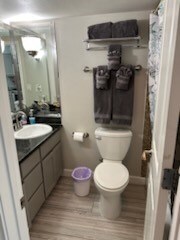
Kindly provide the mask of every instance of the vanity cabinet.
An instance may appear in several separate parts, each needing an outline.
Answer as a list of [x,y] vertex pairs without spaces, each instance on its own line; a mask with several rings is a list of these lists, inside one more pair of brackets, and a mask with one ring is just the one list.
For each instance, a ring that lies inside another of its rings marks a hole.
[[45,200],[45,196],[43,186],[43,177],[41,163],[40,151],[38,149],[35,151],[21,163],[20,162],[21,179],[22,177],[23,188],[25,203],[26,210],[29,227],[31,226],[31,223],[37,213],[44,202]]
[[22,180],[24,180],[27,175],[31,172],[38,163],[40,163],[41,159],[39,150],[38,149],[35,151],[29,156],[21,163],[20,164],[20,168]]
[[62,173],[63,167],[62,169],[61,151],[61,143],[58,143],[51,153],[48,154],[42,162],[44,179],[45,195],[47,198],[56,184],[58,180]]
[[39,163],[28,176],[24,179],[24,183],[26,191],[26,196],[28,200],[29,200],[36,191],[41,184],[42,184],[43,180],[41,166],[41,164]]
[[42,144],[36,150],[20,163],[20,168],[22,180],[27,216],[29,227],[31,226],[31,223],[34,218],[47,197],[55,186],[59,178],[62,174],[63,168],[62,166],[61,147],[60,130],[59,130],[50,137]]
[[[54,136],[42,145],[40,149],[42,159],[42,164],[44,180],[45,194],[47,198],[48,196],[54,187],[56,185],[57,181],[62,173],[63,168],[62,167],[61,147],[61,143],[59,138],[57,134],[54,135]],[[53,147],[53,151],[52,149],[52,145],[56,147]]]
[[43,160],[42,164],[43,168],[44,180],[44,184],[46,198],[48,196],[54,187],[55,185],[54,175],[53,158],[53,153],[51,153]]
[[54,149],[53,154],[53,159],[54,175],[54,179],[56,183],[62,174],[63,170],[62,160],[62,156],[61,143],[59,143],[59,145],[58,143]]

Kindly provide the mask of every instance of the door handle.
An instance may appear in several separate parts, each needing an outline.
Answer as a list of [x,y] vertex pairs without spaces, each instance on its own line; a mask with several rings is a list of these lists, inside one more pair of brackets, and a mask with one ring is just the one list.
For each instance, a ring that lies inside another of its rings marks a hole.
[[142,154],[141,158],[143,161],[147,161],[147,155],[150,155],[150,157],[153,151],[152,149],[148,150],[144,150]]

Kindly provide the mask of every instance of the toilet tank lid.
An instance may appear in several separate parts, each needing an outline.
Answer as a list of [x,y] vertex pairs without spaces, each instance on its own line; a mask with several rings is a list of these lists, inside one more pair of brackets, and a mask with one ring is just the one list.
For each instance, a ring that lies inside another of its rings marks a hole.
[[109,128],[104,128],[100,127],[96,129],[95,132],[95,136],[99,136],[112,137],[130,137],[132,136],[132,132],[131,131],[127,129],[123,129]]

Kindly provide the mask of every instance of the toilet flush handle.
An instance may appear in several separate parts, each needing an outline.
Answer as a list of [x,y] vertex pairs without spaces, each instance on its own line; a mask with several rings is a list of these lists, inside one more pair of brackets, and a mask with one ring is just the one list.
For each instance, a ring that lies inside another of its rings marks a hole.
[[151,157],[151,155],[153,151],[152,149],[148,150],[144,150],[142,154],[142,157],[141,157],[143,161],[147,161],[147,155],[148,153]]
[[102,140],[101,136],[96,136],[95,138],[98,140]]

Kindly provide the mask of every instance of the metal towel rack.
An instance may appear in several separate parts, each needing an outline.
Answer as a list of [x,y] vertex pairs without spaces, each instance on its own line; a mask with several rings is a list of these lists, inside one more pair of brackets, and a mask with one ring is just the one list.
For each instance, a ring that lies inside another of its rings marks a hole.
[[[121,43],[122,48],[147,48],[147,45],[141,45],[140,43],[141,37],[139,36],[135,37],[120,38],[116,38],[98,39],[84,39],[86,40],[82,41],[86,43],[86,50],[107,50],[109,44],[117,43]],[[103,45],[104,46],[99,46],[99,45]],[[128,41],[128,45],[127,43]],[[92,43],[92,47],[91,45]],[[95,44],[97,45],[94,45]]]
[[[89,66],[85,66],[83,70],[85,73],[90,72],[94,71],[92,70],[94,69],[87,67]],[[142,68],[142,66],[141,65],[138,65],[134,66],[134,68],[136,71],[140,71]]]

